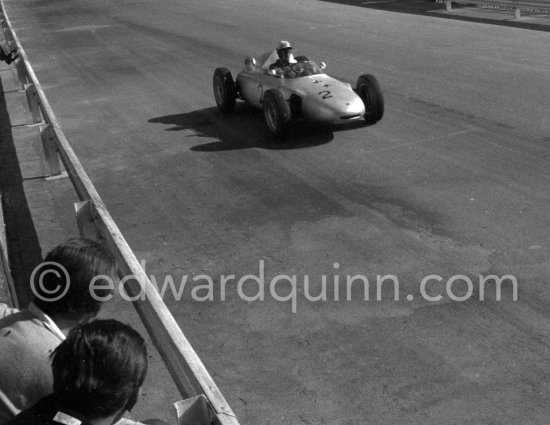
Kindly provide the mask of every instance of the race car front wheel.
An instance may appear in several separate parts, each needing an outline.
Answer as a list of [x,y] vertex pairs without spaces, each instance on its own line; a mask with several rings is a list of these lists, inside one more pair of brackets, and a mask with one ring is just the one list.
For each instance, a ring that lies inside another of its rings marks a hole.
[[365,108],[365,114],[364,116],[366,123],[373,124],[377,122],[383,117],[384,111],[384,101],[380,87],[377,80],[373,75],[366,74],[360,76],[357,81],[356,91],[363,101]]
[[217,105],[221,112],[228,114],[233,112],[235,108],[236,96],[235,84],[232,76],[230,72],[227,68],[217,68],[214,73],[213,80],[213,87],[215,100]]
[[280,91],[275,89],[270,89],[265,92],[263,100],[263,110],[266,123],[269,130],[275,137],[282,137],[287,133],[291,118],[291,112],[290,107],[286,100]]

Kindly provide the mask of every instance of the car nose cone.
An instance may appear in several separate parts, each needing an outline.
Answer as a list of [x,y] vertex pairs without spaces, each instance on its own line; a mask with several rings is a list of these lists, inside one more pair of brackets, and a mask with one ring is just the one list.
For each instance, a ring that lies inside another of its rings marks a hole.
[[314,96],[306,97],[302,102],[302,111],[307,119],[313,121],[320,121],[333,123],[344,122],[362,118],[365,111],[363,102],[351,89],[344,93],[340,93],[340,95],[325,99]]

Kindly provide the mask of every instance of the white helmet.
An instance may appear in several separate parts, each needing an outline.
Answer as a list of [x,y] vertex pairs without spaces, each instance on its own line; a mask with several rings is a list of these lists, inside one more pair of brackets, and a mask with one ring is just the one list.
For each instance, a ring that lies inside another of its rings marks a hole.
[[276,50],[278,51],[283,50],[288,50],[292,49],[292,48],[291,44],[287,41],[283,40],[281,41],[280,41],[278,45]]

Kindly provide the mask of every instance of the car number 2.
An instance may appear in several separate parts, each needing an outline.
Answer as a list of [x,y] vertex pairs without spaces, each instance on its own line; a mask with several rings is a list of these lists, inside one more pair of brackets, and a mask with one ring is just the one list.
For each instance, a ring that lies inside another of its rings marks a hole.
[[318,94],[320,95],[322,99],[327,99],[333,97],[330,91],[326,90],[322,91],[321,90]]

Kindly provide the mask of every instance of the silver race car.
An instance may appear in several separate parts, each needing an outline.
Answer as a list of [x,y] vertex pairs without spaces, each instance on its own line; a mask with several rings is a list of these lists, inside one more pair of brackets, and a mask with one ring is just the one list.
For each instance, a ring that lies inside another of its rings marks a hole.
[[277,60],[276,51],[264,53],[258,60],[252,57],[245,58],[245,66],[234,81],[230,71],[222,67],[216,69],[213,78],[213,86],[216,103],[221,112],[228,114],[234,111],[237,98],[243,99],[251,106],[262,109],[269,132],[278,137],[285,135],[291,122],[300,119],[315,123],[338,124],[364,119],[367,124],[374,124],[382,118],[384,111],[384,100],[378,83],[374,75],[364,74],[358,78],[355,89],[348,84],[333,78],[322,72],[326,67],[323,61],[319,66],[304,56],[291,57],[290,65],[283,70],[270,69],[270,65]]

